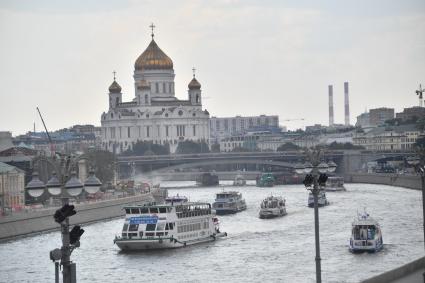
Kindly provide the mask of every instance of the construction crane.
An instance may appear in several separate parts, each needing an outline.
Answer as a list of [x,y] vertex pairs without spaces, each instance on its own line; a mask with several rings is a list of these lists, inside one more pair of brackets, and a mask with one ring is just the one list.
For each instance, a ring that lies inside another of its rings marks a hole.
[[53,157],[54,153],[55,155],[55,150],[54,145],[51,138],[48,130],[45,123],[40,111],[38,107],[36,107],[36,108],[38,112],[44,127],[49,141],[51,153]]

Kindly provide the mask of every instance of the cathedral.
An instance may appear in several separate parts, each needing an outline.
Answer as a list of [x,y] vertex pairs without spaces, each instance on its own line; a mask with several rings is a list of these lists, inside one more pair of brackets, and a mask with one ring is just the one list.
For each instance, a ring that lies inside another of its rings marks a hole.
[[109,88],[109,110],[101,115],[102,147],[106,150],[119,154],[131,148],[137,141],[146,141],[163,145],[169,144],[171,153],[175,152],[179,142],[187,140],[209,143],[209,112],[202,109],[201,85],[194,75],[188,86],[188,100],[181,100],[175,97],[173,61],[160,49],[154,39],[154,35],[152,30],[152,39],[146,50],[136,59],[134,67],[134,75],[135,97],[130,101],[122,102],[122,90],[115,77]]

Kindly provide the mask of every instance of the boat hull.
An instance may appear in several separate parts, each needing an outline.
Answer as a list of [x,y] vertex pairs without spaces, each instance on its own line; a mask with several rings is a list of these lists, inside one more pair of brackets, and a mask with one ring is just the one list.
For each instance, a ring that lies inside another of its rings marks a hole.
[[[349,250],[353,253],[360,253],[367,252],[372,253],[381,251],[383,248],[383,242],[381,241],[370,241],[363,240],[362,243],[363,241],[362,245],[355,245],[353,242],[353,240],[350,240]],[[372,245],[368,245],[368,241],[369,243],[373,242]],[[360,242],[356,240],[355,242]]]
[[234,214],[240,212],[247,209],[245,208],[247,207],[244,207],[240,208],[215,208],[216,213],[217,215],[221,215]]
[[342,186],[343,187],[325,187],[325,191],[330,192],[337,192],[346,191],[346,188]]
[[[327,202],[325,203],[318,203],[318,207],[323,207],[329,205],[329,203]],[[314,208],[314,203],[308,203],[308,207],[313,208]]]
[[265,214],[260,213],[259,216],[260,219],[269,219],[281,217],[286,215],[288,213],[284,212],[286,213],[272,214]]
[[227,236],[227,233],[219,233],[207,237],[186,241],[179,241],[176,239],[170,237],[158,239],[159,238],[153,239],[115,239],[114,242],[122,251],[140,251],[149,250],[168,249],[179,248],[191,245],[209,242],[214,241],[218,238]]

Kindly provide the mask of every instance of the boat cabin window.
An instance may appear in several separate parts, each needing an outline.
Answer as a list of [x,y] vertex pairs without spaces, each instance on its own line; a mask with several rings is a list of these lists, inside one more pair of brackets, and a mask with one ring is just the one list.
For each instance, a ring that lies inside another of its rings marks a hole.
[[167,211],[166,212],[166,207],[160,207],[159,209],[159,213],[166,213]]
[[139,208],[131,208],[131,214],[140,214],[140,212]]
[[158,208],[154,207],[151,207],[150,209],[150,213],[153,214],[155,213],[156,215],[158,212]]
[[127,231],[128,227],[128,224],[124,224],[123,227],[122,231]]
[[149,209],[147,207],[144,207],[140,208],[140,213],[143,214],[148,214],[149,213]]
[[173,230],[174,226],[174,223],[168,223],[169,230]]
[[125,208],[126,214],[131,214],[131,212],[130,208],[126,208],[126,210]]
[[146,231],[155,231],[156,225],[157,224],[146,224]]
[[161,222],[157,224],[157,229],[155,230],[160,231],[164,230],[165,226],[165,223],[163,222]]
[[128,230],[129,231],[137,231],[138,229],[139,224],[130,224]]

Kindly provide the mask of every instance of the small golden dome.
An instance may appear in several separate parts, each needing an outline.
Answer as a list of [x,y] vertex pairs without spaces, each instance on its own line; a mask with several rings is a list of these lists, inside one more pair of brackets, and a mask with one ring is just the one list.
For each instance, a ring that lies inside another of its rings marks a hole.
[[197,81],[195,77],[194,77],[188,85],[188,88],[191,89],[199,89],[201,88],[201,84]]
[[135,63],[135,70],[142,70],[169,69],[173,69],[173,63],[171,59],[161,50],[153,39],[152,40],[147,48],[138,58]]
[[115,80],[115,78],[113,82],[110,86],[109,89],[110,94],[111,93],[121,93],[122,88],[121,87]]

